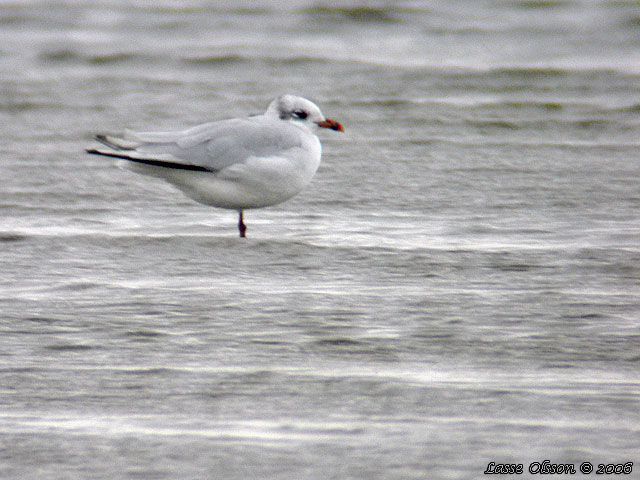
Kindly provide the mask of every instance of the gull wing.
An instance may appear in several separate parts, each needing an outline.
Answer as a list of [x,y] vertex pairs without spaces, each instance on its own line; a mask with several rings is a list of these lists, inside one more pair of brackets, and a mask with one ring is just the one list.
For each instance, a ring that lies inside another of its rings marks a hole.
[[216,173],[215,171],[205,167],[177,162],[170,160],[163,160],[159,158],[147,158],[147,156],[136,152],[118,151],[110,151],[95,149],[86,149],[87,153],[126,160],[136,163],[159,167],[174,169],[205,172]]
[[128,132],[125,139],[110,136],[100,135],[96,139],[115,151],[93,150],[89,152],[151,165],[202,171],[218,172],[238,163],[244,163],[248,158],[267,157],[277,154],[281,155],[288,150],[298,148],[302,145],[301,133],[298,128],[290,126],[283,122],[266,121],[263,116],[244,119],[225,120],[201,125],[180,132]]

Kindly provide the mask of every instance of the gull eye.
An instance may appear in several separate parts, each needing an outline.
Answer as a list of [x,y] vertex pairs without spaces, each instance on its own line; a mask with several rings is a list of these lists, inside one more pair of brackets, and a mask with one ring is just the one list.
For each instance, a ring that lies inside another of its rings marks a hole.
[[308,115],[305,111],[299,110],[295,110],[297,111],[293,111],[292,114],[293,116],[299,119],[306,119]]

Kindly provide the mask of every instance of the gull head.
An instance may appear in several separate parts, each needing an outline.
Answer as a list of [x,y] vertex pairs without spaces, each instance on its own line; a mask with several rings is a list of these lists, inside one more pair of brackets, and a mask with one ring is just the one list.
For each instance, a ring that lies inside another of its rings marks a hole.
[[267,110],[266,115],[276,117],[284,121],[299,125],[303,125],[313,131],[318,127],[344,132],[342,125],[338,122],[324,117],[318,106],[312,102],[304,98],[292,95],[283,95],[271,102]]

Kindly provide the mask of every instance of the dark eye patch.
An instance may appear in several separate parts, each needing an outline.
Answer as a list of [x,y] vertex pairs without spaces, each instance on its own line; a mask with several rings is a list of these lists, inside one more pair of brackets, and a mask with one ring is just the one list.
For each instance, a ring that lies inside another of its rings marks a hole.
[[297,110],[293,112],[292,111],[292,115],[297,118],[302,119],[306,119],[308,115],[305,111],[299,110]]

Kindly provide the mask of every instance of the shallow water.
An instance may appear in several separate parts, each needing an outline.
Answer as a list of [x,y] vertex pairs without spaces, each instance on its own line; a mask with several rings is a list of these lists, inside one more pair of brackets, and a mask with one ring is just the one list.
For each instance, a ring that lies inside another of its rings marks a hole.
[[[297,2],[285,7],[265,2],[213,7],[204,2],[122,3],[9,2],[0,6],[0,115],[3,127],[0,158],[5,180],[0,190],[2,271],[0,278],[0,471],[2,478],[480,478],[489,461],[525,464],[548,459],[558,464],[639,462],[640,342],[640,164],[637,159],[640,95],[640,6],[635,2],[456,2],[453,7],[430,2],[401,5]],[[139,129],[178,129],[206,121],[261,112],[273,97],[288,91],[316,100],[325,114],[344,123],[346,135],[322,132],[323,162],[313,183],[297,197],[276,207],[247,212],[248,241],[237,239],[236,213],[199,206],[160,181],[117,169],[112,161],[84,155],[94,133]]]

